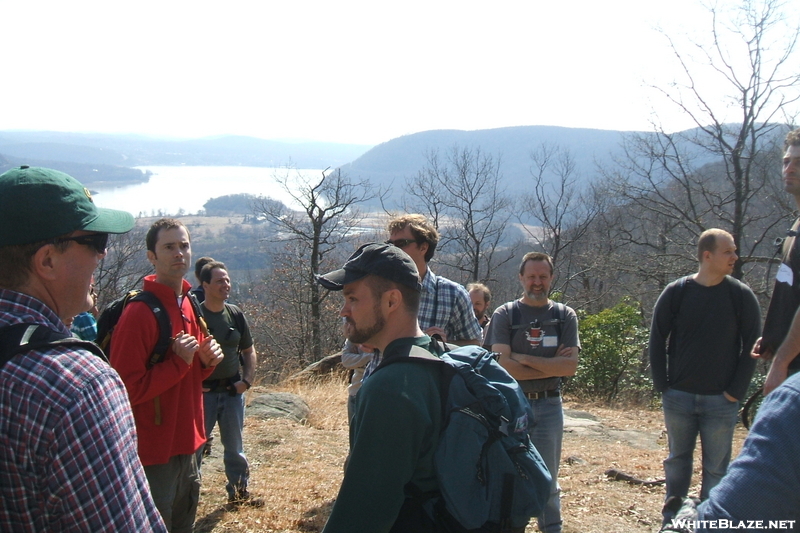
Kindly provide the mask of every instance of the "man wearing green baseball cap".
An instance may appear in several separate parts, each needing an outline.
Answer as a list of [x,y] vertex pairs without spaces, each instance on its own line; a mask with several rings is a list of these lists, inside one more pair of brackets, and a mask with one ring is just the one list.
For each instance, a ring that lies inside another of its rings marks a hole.
[[92,352],[94,347],[72,338],[63,321],[89,309],[92,302],[90,294],[91,276],[105,254],[109,234],[125,233],[134,226],[134,218],[127,212],[97,208],[87,188],[68,175],[52,169],[23,166],[0,174],[0,434],[4,436],[0,449],[0,468],[6,480],[0,487],[0,531],[80,530],[85,531],[167,531],[153,502],[137,451],[137,436],[126,389],[116,372]]

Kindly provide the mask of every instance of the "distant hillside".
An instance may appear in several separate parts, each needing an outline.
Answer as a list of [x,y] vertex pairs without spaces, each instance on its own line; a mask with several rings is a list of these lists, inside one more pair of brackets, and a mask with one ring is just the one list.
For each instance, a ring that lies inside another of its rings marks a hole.
[[[299,168],[323,168],[340,166],[355,159],[367,151],[371,146],[313,142],[297,143],[282,142],[239,136],[224,136],[200,139],[179,140],[130,135],[0,131],[0,153],[9,161],[22,161],[28,164],[37,164],[42,161],[49,161],[54,168],[67,171],[65,165],[84,165],[100,171],[99,165],[111,165],[121,167],[156,165],[281,167],[289,165]],[[98,179],[106,181],[115,179],[102,175]]]
[[393,198],[398,199],[402,191],[405,179],[416,176],[418,172],[426,166],[426,153],[438,149],[442,158],[452,146],[475,148],[479,147],[483,153],[501,157],[501,173],[510,191],[523,180],[530,178],[530,152],[545,143],[569,149],[573,156],[580,176],[587,180],[595,171],[595,162],[610,163],[611,154],[618,152],[625,132],[548,126],[521,126],[472,131],[450,130],[433,130],[403,136],[378,145],[351,163],[340,168],[353,178],[368,178],[374,185],[393,186]]

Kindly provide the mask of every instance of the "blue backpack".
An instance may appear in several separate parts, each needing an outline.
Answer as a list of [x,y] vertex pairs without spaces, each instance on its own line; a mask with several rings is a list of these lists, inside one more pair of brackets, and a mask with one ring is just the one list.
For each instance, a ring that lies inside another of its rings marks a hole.
[[528,403],[518,384],[496,360],[496,355],[478,346],[457,347],[450,345],[441,346],[433,340],[431,347],[440,357],[419,346],[411,346],[407,357],[386,358],[381,366],[399,362],[417,362],[442,365],[441,398],[443,411],[442,428],[434,459],[439,490],[438,494],[430,495],[414,494],[423,501],[423,507],[442,530],[452,532],[522,532],[531,518],[541,513],[549,497],[552,479],[543,460],[531,442],[526,430],[533,416]]

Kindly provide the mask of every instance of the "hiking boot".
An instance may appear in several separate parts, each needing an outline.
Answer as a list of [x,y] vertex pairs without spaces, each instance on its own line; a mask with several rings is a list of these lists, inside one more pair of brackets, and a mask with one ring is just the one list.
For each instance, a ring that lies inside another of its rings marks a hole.
[[233,511],[242,506],[247,506],[257,508],[265,507],[265,500],[258,498],[253,498],[247,490],[243,490],[238,492],[233,496],[228,498],[227,509]]

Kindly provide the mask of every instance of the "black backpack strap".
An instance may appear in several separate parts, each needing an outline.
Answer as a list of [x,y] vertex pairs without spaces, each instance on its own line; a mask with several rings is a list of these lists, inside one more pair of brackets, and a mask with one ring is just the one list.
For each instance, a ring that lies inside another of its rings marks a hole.
[[141,291],[130,299],[130,301],[139,301],[145,303],[150,308],[154,315],[158,324],[159,332],[159,337],[151,355],[148,365],[149,368],[160,362],[164,359],[172,341],[171,334],[172,329],[170,319],[167,312],[162,303],[154,293],[147,291]]
[[505,304],[507,315],[509,318],[509,346],[513,346],[513,340],[518,330],[522,329],[524,327],[521,323],[521,312],[519,308],[519,300],[514,300]]
[[[224,304],[229,313],[234,321],[234,325],[237,331],[243,336],[246,328],[246,320],[244,316],[243,312],[238,306],[225,302]],[[239,346],[237,351],[241,352],[241,346]]]
[[0,368],[17,354],[35,350],[40,350],[52,347],[75,347],[82,348],[92,353],[104,361],[108,362],[106,356],[98,346],[91,342],[78,339],[53,330],[45,326],[32,324],[17,324],[0,328]]
[[677,284],[674,287],[670,299],[671,325],[667,350],[668,354],[674,353],[677,319],[680,309],[688,276],[684,276],[678,280]]
[[742,282],[730,276],[726,276],[729,287],[737,322],[738,331],[741,331],[743,309],[744,305],[744,288]]
[[566,319],[566,306],[562,303],[554,301],[550,311],[552,318],[542,323],[542,326],[550,325],[555,326],[558,342],[561,343],[562,325]]

